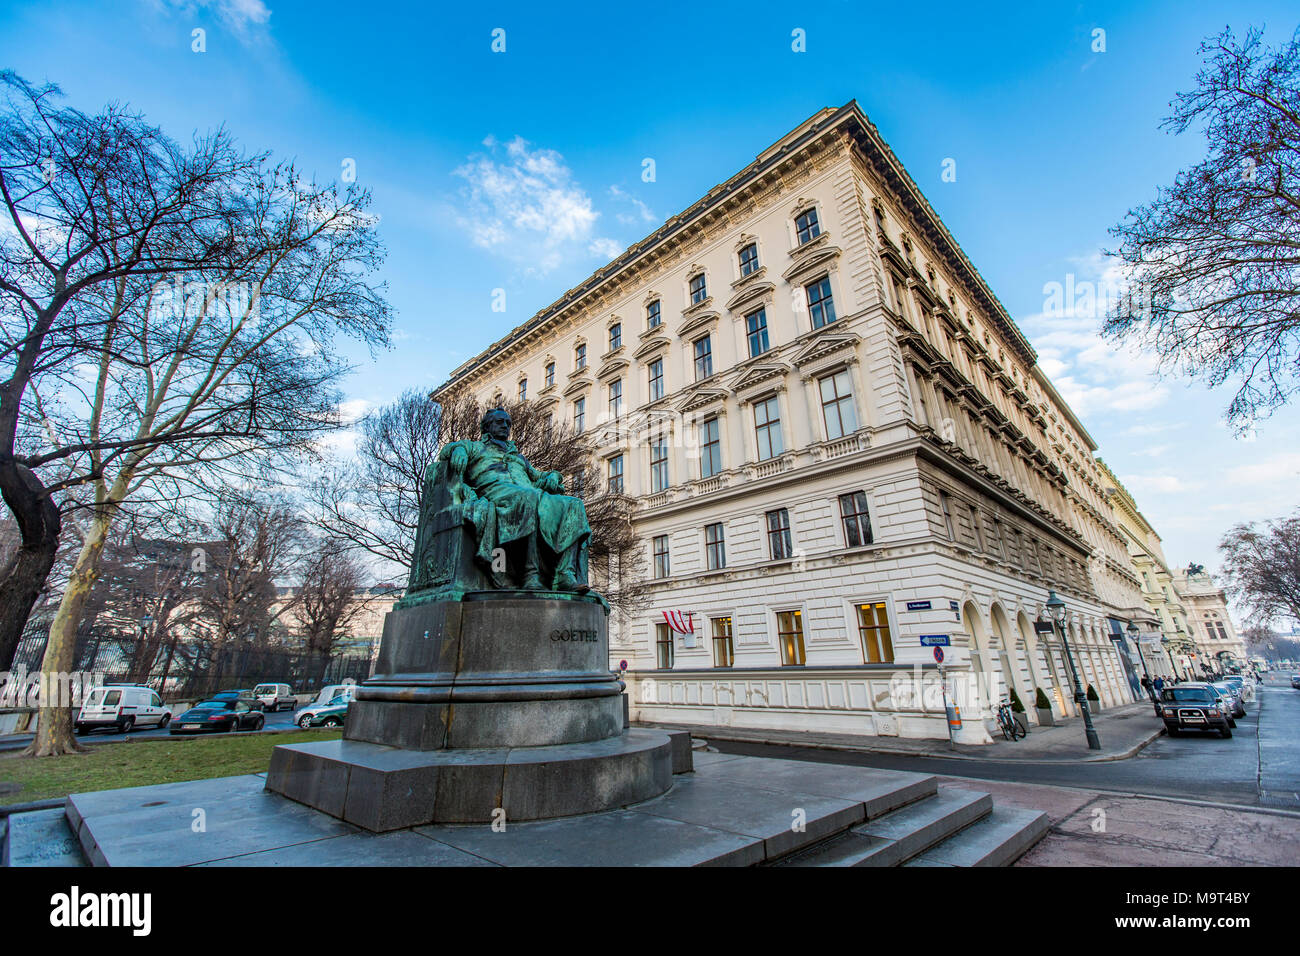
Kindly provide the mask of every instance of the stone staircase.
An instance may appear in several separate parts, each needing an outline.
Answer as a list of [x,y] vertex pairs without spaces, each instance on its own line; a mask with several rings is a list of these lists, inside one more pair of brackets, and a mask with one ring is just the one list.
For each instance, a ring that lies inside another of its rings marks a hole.
[[926,793],[919,798],[805,847],[795,850],[765,865],[805,867],[898,866],[1009,866],[1042,839],[1050,825],[1046,813],[995,806],[990,794],[938,785],[934,777],[926,780]]

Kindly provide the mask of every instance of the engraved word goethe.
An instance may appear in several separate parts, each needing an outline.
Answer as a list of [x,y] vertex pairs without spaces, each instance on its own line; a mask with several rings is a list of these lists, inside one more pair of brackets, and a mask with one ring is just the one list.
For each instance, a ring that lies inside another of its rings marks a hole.
[[598,638],[596,629],[555,629],[550,634],[550,640],[554,642],[596,642]]

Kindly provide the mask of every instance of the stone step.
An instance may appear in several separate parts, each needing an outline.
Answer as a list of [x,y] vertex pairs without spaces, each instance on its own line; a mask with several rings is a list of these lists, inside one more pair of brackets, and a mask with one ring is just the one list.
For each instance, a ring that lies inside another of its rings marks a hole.
[[[50,866],[55,867],[84,867],[88,865],[77,838],[67,820],[64,809],[59,808],[11,814],[7,818],[7,832],[3,838],[3,846],[0,850],[0,866],[10,867]],[[5,821],[0,819],[0,827],[4,827]]]
[[1050,818],[1044,812],[995,806],[988,816],[974,823],[906,862],[905,866],[1001,867],[1011,865],[1044,837],[1050,826]]
[[936,793],[855,827],[836,837],[784,858],[777,865],[807,867],[873,866],[898,866],[988,815],[992,809],[992,799],[989,794],[939,786]]

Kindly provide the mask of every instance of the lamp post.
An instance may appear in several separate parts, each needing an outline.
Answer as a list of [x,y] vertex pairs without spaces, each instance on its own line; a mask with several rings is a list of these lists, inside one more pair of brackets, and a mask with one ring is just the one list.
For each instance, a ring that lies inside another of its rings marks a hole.
[[1161,643],[1165,650],[1170,663],[1172,675],[1176,678],[1180,677],[1170,649],[1171,642],[1168,637],[1162,634],[1161,639]]
[[1074,698],[1082,713],[1089,750],[1101,750],[1101,745],[1098,736],[1092,722],[1086,695],[1081,686],[1079,677],[1065,631],[1066,606],[1063,600],[1058,597],[1055,591],[1051,590],[1046,604],[1049,614],[1060,637],[1070,669],[1074,687]]

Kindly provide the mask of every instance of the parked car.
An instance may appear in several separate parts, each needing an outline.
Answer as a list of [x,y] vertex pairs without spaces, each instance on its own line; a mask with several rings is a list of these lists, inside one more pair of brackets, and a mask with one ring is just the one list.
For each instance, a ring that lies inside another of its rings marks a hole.
[[211,699],[198,704],[175,719],[169,732],[174,735],[197,733],[245,730],[261,730],[265,721],[265,716],[246,699]]
[[[313,725],[312,721],[321,712],[342,706],[345,712],[347,704],[354,699],[356,685],[336,685],[337,692],[333,697],[323,702],[318,700],[295,712],[294,723],[302,729],[307,729]],[[341,718],[338,725],[342,725]]]
[[212,695],[208,700],[227,700],[234,701],[241,700],[246,702],[254,709],[259,710],[263,710],[263,703],[255,697],[252,690],[248,688],[243,689],[235,689],[218,692]]
[[252,691],[252,696],[262,703],[263,709],[274,713],[282,710],[293,710],[297,704],[297,699],[291,690],[290,685],[283,683],[264,683],[256,686]]
[[1188,682],[1164,689],[1157,707],[1157,715],[1163,720],[1167,733],[1173,738],[1185,730],[1217,730],[1224,739],[1233,736],[1230,724],[1231,714],[1223,705],[1219,693],[1210,685],[1198,682]]
[[340,694],[330,704],[316,710],[315,714],[310,718],[308,726],[313,727],[342,727],[345,721],[347,709],[351,702],[351,697]]
[[128,733],[137,726],[166,727],[172,718],[171,709],[163,704],[158,694],[149,687],[138,685],[102,685],[91,691],[85,699],[74,721],[75,734],[82,735],[92,730],[112,727],[121,733]]
[[1300,674],[1294,674],[1291,678],[1291,685],[1293,689],[1300,689]]
[[1229,680],[1221,680],[1215,682],[1215,686],[1226,686],[1233,696],[1234,704],[1233,716],[1237,718],[1246,716],[1246,711],[1245,707],[1246,699],[1245,685],[1235,683]]
[[311,703],[311,705],[326,705],[342,692],[355,689],[356,685],[354,681],[353,683],[348,683],[325,685]]
[[1239,709],[1240,715],[1244,716],[1245,712],[1238,699],[1236,691],[1229,685],[1223,682],[1215,682],[1210,684],[1218,696],[1224,710],[1229,716],[1228,725],[1235,729]]

